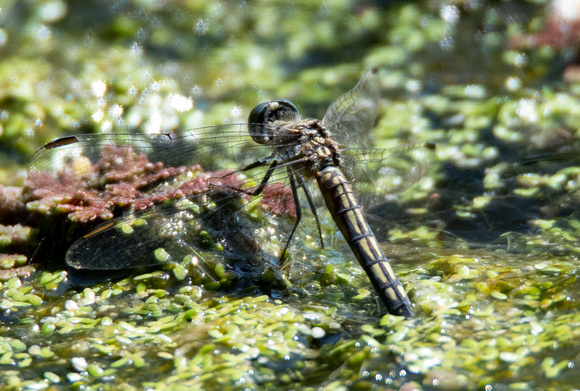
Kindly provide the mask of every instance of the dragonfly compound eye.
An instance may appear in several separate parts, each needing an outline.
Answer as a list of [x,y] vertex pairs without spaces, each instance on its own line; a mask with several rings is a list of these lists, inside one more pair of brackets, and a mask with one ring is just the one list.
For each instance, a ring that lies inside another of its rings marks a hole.
[[297,119],[299,115],[298,111],[295,105],[289,101],[285,100],[275,100],[277,101],[264,102],[254,107],[249,116],[248,123],[250,135],[255,142],[261,144],[266,144],[270,139],[270,133],[268,125],[275,121],[289,121]]

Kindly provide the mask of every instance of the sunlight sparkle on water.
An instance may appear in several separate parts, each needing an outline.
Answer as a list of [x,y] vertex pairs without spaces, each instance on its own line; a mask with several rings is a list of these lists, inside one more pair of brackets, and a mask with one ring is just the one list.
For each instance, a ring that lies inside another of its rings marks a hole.
[[140,45],[136,42],[134,42],[131,47],[130,52],[132,57],[137,58],[142,56],[143,51]]
[[176,110],[180,112],[190,111],[193,107],[193,101],[191,98],[178,94],[174,94],[169,97],[171,103],[171,107]]
[[241,114],[241,110],[239,106],[235,106],[231,109],[230,114],[230,115],[234,120],[239,118]]
[[105,82],[101,80],[96,80],[98,81],[94,81],[91,85],[91,89],[94,96],[99,98],[103,97],[107,89],[107,86]]
[[517,104],[516,112],[519,118],[526,122],[531,123],[535,123],[539,120],[536,108],[536,101],[529,99],[520,99]]
[[108,121],[104,121],[101,127],[101,132],[104,133],[109,133],[112,129],[112,122],[107,120]]
[[118,119],[119,118],[122,116],[124,110],[122,106],[118,104],[114,104],[109,110],[109,114],[113,117]]
[[161,112],[158,110],[154,110],[151,115],[149,121],[146,125],[146,133],[151,134],[155,134],[160,133],[161,129],[162,121],[163,118]]

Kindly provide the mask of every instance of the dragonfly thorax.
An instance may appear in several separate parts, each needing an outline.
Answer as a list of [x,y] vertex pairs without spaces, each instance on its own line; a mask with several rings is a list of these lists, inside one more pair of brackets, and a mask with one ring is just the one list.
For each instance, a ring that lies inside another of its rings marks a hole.
[[341,163],[340,159],[341,155],[338,143],[331,138],[323,123],[318,120],[311,119],[303,121],[295,127],[301,134],[300,148],[297,154],[301,157],[305,164],[313,174],[318,175],[321,170],[329,166],[335,166],[340,167]]

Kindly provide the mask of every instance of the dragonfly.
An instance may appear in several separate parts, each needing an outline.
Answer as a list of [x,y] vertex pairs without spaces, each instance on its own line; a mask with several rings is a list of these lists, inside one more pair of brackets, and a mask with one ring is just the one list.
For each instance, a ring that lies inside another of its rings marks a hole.
[[[380,95],[380,73],[378,67],[367,71],[353,89],[341,96],[331,104],[322,120],[301,117],[295,105],[285,99],[260,103],[250,113],[247,123],[209,126],[163,134],[84,134],[65,137],[46,144],[33,155],[28,168],[28,178],[39,187],[55,193],[98,202],[132,202],[142,207],[143,211],[133,209],[122,216],[105,222],[75,242],[66,255],[66,264],[77,269],[102,270],[126,269],[157,262],[140,259],[138,254],[156,250],[163,245],[163,237],[180,235],[179,244],[189,246],[182,223],[191,220],[192,203],[187,200],[194,193],[196,202],[207,205],[210,218],[204,219],[225,232],[229,232],[231,240],[241,246],[249,246],[241,212],[266,199],[277,188],[292,208],[295,219],[280,257],[284,257],[302,217],[304,205],[312,213],[318,226],[320,241],[324,246],[318,213],[326,207],[389,312],[394,315],[409,317],[414,315],[413,306],[365,218],[362,208],[381,204],[389,193],[407,187],[421,178],[434,160],[435,143],[421,142],[388,149],[372,148],[372,131],[376,118]],[[135,184],[130,192],[123,192],[123,182],[128,178],[113,174],[117,165],[130,170],[141,167],[156,178],[143,184]],[[171,221],[155,234],[138,238],[136,246],[129,246],[123,232],[147,223],[147,219]],[[168,193],[180,200],[170,204],[158,202]],[[321,196],[312,192],[313,183],[317,183]]]

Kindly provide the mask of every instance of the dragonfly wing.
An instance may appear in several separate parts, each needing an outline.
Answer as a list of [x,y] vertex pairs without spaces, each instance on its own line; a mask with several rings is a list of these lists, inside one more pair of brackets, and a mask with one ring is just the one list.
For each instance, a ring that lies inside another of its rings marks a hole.
[[222,200],[217,200],[218,195],[214,193],[216,203],[211,204],[211,210],[200,201],[206,199],[207,195],[185,199],[169,201],[146,210],[129,214],[103,223],[74,243],[67,253],[66,258],[67,264],[75,269],[100,270],[120,270],[140,268],[150,266],[187,262],[192,256],[201,261],[204,253],[214,253],[251,259],[260,252],[253,234],[256,223],[237,212],[245,205],[234,195],[222,195]]
[[[76,269],[101,270],[117,270],[130,269],[155,265],[180,262],[187,253],[191,253],[188,248],[192,248],[185,239],[189,227],[188,222],[193,220],[193,215],[162,207],[155,207],[144,213],[137,213],[108,221],[102,224],[75,242],[68,251],[66,257],[67,264]],[[181,230],[173,229],[180,225]]]
[[379,72],[378,68],[374,68],[367,71],[354,88],[341,96],[331,104],[327,110],[323,121],[326,127],[331,133],[332,137],[341,145],[368,148],[371,144],[369,138],[370,133],[372,129],[376,118],[378,102],[380,96],[379,85]]
[[352,183],[360,203],[367,208],[371,208],[386,202],[390,194],[402,191],[421,179],[433,163],[435,152],[435,144],[428,142],[420,142],[387,149],[347,149],[343,151],[343,166],[345,173]]
[[[256,229],[255,216],[248,218],[255,206],[260,205],[276,214],[295,214],[291,193],[284,187],[260,186],[263,177],[269,173],[269,182],[288,183],[287,172],[284,167],[269,171],[269,159],[263,159],[273,153],[269,147],[255,143],[245,131],[245,125],[227,125],[184,131],[180,134],[144,135],[115,134],[79,135],[57,140],[44,146],[34,155],[29,166],[29,178],[42,188],[81,199],[84,203],[70,202],[79,217],[74,220],[83,221],[92,220],[92,205],[116,205],[125,210],[130,206],[139,209],[155,206],[143,211],[137,211],[106,222],[77,241],[67,253],[67,263],[75,269],[108,270],[130,269],[162,263],[159,259],[159,252],[167,251],[171,256],[171,262],[175,262],[193,250],[203,250],[198,227],[217,236],[223,248],[246,258],[258,253],[253,235]],[[198,207],[199,211],[192,218],[188,204],[188,200]],[[195,163],[203,164],[203,170],[190,165]],[[251,170],[244,170],[249,164],[256,163]],[[124,197],[119,204],[119,193]]]
[[[61,194],[76,196],[80,190],[85,191],[84,198],[101,200],[110,198],[105,185],[136,182],[136,186],[147,179],[154,180],[150,175],[159,174],[156,183],[181,171],[175,169],[181,167],[187,167],[200,162],[206,172],[227,169],[237,169],[271,153],[269,149],[252,141],[245,130],[246,125],[236,124],[234,125],[215,126],[183,131],[179,134],[162,134],[154,135],[132,134],[88,134],[66,137],[47,144],[36,152],[29,163],[28,171],[29,179],[40,187]],[[145,194],[132,194],[135,199],[146,198]]]

